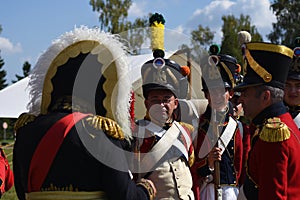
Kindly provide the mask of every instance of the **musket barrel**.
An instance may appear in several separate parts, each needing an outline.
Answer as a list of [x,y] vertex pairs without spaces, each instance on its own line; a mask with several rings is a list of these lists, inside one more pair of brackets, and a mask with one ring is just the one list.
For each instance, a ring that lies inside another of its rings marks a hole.
[[[215,161],[214,164],[214,178],[215,196],[215,200],[222,200],[222,192],[220,180],[220,163],[219,161]],[[218,123],[216,119],[216,111],[214,108],[213,113],[213,121],[214,119],[213,126],[214,126],[213,128],[216,140],[216,142],[215,147],[219,147],[219,139],[220,133],[218,127]]]

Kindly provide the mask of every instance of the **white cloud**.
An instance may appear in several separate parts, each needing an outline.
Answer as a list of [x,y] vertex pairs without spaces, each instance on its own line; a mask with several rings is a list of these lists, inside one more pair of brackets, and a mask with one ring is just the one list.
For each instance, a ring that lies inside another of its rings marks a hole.
[[134,1],[128,11],[128,17],[131,18],[135,19],[135,18],[143,16],[148,13],[146,13],[144,8],[145,8],[147,4],[146,2],[142,2],[136,3]]
[[238,0],[234,1],[224,0],[217,0],[213,1],[203,8],[195,10],[191,18],[187,24],[187,29],[191,30],[195,30],[199,24],[205,27],[207,26],[216,33],[215,38],[216,42],[220,43],[222,38],[221,27],[223,23],[222,16],[227,15],[233,15],[238,18],[241,14],[250,16],[252,25],[255,25],[259,32],[264,38],[266,41],[266,35],[271,32],[272,28],[272,23],[276,22],[276,18],[270,9],[270,4],[269,0]]
[[10,54],[22,52],[22,48],[20,43],[14,44],[7,38],[1,37],[0,38],[0,47],[1,53],[6,54]]
[[178,32],[183,33],[185,29],[186,28],[182,25],[178,25],[180,26],[177,26],[174,30]]
[[[223,13],[219,11],[225,10],[224,11],[229,9],[231,6],[235,4],[233,1],[225,0],[216,0],[218,1],[213,1],[205,7],[202,9],[197,9],[194,13],[193,15],[195,16],[199,15],[214,16],[220,15],[218,14]],[[219,12],[216,12],[217,11]]]
[[247,0],[249,1],[243,0],[238,0],[236,9],[241,8],[240,14],[241,13],[246,14],[250,16],[254,25],[258,28],[266,28],[271,29],[272,27],[272,23],[276,22],[276,18],[272,11],[270,9],[270,1],[268,0]]

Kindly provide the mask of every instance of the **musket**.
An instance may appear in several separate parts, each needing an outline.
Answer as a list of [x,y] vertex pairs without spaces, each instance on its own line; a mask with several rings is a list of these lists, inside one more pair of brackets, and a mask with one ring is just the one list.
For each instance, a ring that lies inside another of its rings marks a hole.
[[[220,180],[220,163],[219,161],[215,161],[214,164],[214,180],[215,196],[215,200],[222,200],[222,192]],[[216,117],[216,109],[213,109],[212,117],[213,121],[213,131],[215,135],[216,141],[215,147],[219,147],[219,139],[220,135],[218,127],[218,123]]]

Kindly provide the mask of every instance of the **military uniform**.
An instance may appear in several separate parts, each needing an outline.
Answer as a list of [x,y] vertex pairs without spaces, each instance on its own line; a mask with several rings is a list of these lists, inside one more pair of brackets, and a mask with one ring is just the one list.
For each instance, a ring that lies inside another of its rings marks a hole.
[[241,121],[243,129],[242,132],[242,145],[243,149],[242,168],[241,174],[238,182],[240,186],[245,183],[244,182],[246,177],[246,172],[248,156],[251,146],[251,139],[253,135],[256,128],[253,124],[248,124],[249,122],[246,123],[242,122]]
[[[145,199],[153,199],[154,191],[149,182],[142,180],[136,184],[132,179],[125,153],[131,138],[130,116],[129,111],[131,91],[131,86],[127,78],[122,80],[122,76],[127,76],[128,70],[123,45],[111,34],[102,32],[98,29],[90,29],[83,26],[65,34],[55,41],[39,59],[30,77],[29,86],[31,90],[32,97],[29,104],[30,112],[20,115],[15,125],[16,137],[13,156],[15,179],[15,188],[19,200],[32,199],[111,199],[115,200],[120,199],[136,200]],[[119,81],[122,87],[118,86]]]
[[[222,198],[229,198],[229,196],[237,196],[238,190],[238,181],[241,174],[242,166],[242,139],[238,124],[234,116],[234,112],[233,107],[229,99],[221,99],[225,102],[222,111],[217,111],[216,108],[212,108],[211,101],[204,112],[200,117],[198,133],[198,137],[195,145],[196,149],[195,153],[196,159],[193,169],[193,178],[194,182],[193,189],[197,200],[198,199],[214,199],[214,185],[217,184],[214,177],[217,172],[215,172],[209,168],[207,158],[209,153],[218,142],[218,146],[224,150],[221,156],[219,175],[220,173],[220,187],[225,196]],[[219,54],[220,49],[215,45],[211,45],[210,50],[211,55],[208,60],[215,62],[202,66],[202,80],[203,90],[208,96],[211,89],[223,89],[224,95],[235,85],[236,79],[235,81],[236,70],[238,66],[236,59],[229,55]],[[216,128],[220,135],[216,137]]]
[[[142,80],[143,82],[142,88],[147,110],[144,119],[137,121],[135,132],[135,151],[140,155],[140,159],[138,163],[139,169],[136,176],[148,178],[153,181],[157,189],[156,199],[182,199],[187,200],[194,199],[194,195],[192,189],[192,177],[190,171],[190,167],[193,162],[193,150],[191,134],[193,130],[193,126],[181,122],[181,112],[179,103],[177,98],[186,98],[188,91],[188,81],[187,77],[190,69],[185,66],[181,66],[177,63],[169,59],[164,59],[164,46],[163,29],[165,20],[162,15],[156,13],[149,18],[152,34],[151,42],[154,58],[144,63],[141,69]],[[152,106],[157,108],[157,114],[159,119],[163,114],[163,110],[172,116],[167,116],[168,120],[160,121],[150,113]],[[148,97],[151,93],[155,102],[150,104]],[[175,99],[169,103],[169,98]],[[176,108],[175,102],[178,103]],[[163,99],[160,99],[161,95]]]
[[[234,133],[223,154],[222,155],[222,159],[220,163],[220,182],[223,187],[230,186],[239,187],[239,179],[241,174],[242,168],[242,153],[243,151],[242,140],[239,128],[236,126],[234,130],[233,129]],[[195,171],[194,176],[194,189],[195,195],[200,197],[200,190],[203,185],[209,184],[213,183],[213,172],[209,169],[208,164],[206,157],[199,158],[199,156],[196,156],[195,163],[193,167]],[[203,146],[207,149],[211,149],[214,145],[214,141],[209,139],[208,130],[211,125],[210,121],[212,111],[210,107],[207,107],[206,111],[202,115],[200,118],[199,125],[197,144],[195,155],[199,155],[200,151],[204,151]],[[233,116],[233,111],[232,107],[229,102],[229,107],[228,111],[223,113],[219,112],[217,114],[217,119],[225,118],[223,122],[220,126],[220,132],[223,132],[226,128],[230,116]],[[201,186],[198,181],[202,182]]]
[[294,120],[296,118],[294,117],[298,117],[297,116],[300,112],[300,106],[288,106],[288,110]]
[[[300,83],[300,37],[297,37],[294,43],[295,47],[293,51],[294,51],[293,61],[292,61],[288,75],[287,80],[291,80],[295,81],[296,84],[298,84]],[[300,129],[300,105],[290,105],[286,102],[284,102],[287,107],[288,105],[289,112],[299,129]],[[296,89],[296,91],[294,91],[294,97],[292,98],[299,98],[297,93],[299,89]],[[291,89],[286,87],[285,90],[289,89]],[[296,85],[296,88],[299,86]],[[300,103],[298,99],[298,103]]]
[[[120,171],[111,167],[106,164],[101,162],[91,154],[86,145],[91,145],[102,144],[105,139],[112,143],[117,148],[123,149],[127,143],[124,139],[124,135],[119,135],[118,131],[114,130],[114,135],[105,129],[98,129],[98,124],[90,122],[100,120],[101,116],[86,116],[78,122],[68,133],[59,149],[51,166],[43,182],[39,191],[51,191],[55,192],[64,191],[75,192],[79,191],[90,192],[102,191],[97,198],[110,199],[149,199],[144,187],[136,187],[136,185],[131,179],[128,171]],[[15,185],[19,199],[25,199],[25,193],[28,193],[29,181],[34,185],[36,183],[29,180],[29,169],[35,163],[31,163],[31,159],[40,142],[47,132],[49,128],[61,119],[72,112],[63,108],[62,110],[54,110],[53,113],[38,116],[34,121],[28,123],[17,130],[14,152],[14,161]],[[105,151],[101,147],[97,151],[102,153],[103,158],[108,157],[114,162],[118,162],[121,165],[126,165],[126,158],[123,153],[118,156]],[[85,194],[81,198],[83,199],[92,194]],[[80,192],[72,195],[80,196]],[[110,125],[114,121],[107,121]],[[56,132],[61,132],[61,129],[57,129]]]
[[[248,200],[249,199],[300,199],[300,193],[298,190],[300,183],[300,163],[298,154],[299,150],[299,132],[290,115],[287,111],[283,103],[278,103],[269,107],[260,113],[253,121],[257,128],[253,137],[252,138],[251,148],[247,164],[248,168],[247,173],[247,177],[243,189]],[[275,177],[276,181],[272,181]],[[277,170],[270,170],[275,168]]]
[[13,187],[14,183],[14,178],[13,171],[12,171],[8,161],[4,152],[3,149],[0,148],[0,199],[2,195]]
[[[191,125],[184,123],[178,123],[188,134],[188,138],[184,137],[184,133],[179,133],[177,140],[182,142],[182,144],[185,144],[184,149],[187,153],[185,156],[177,147],[173,145],[148,172],[141,175],[153,181],[158,189],[156,199],[194,199],[194,195],[191,189],[192,187],[192,179],[190,171],[190,167],[193,163],[194,159],[194,153],[192,143],[192,139],[189,134],[193,131],[193,127]],[[163,136],[166,132],[171,126],[171,124],[167,124],[162,128],[152,123],[146,119],[137,121],[137,126],[136,126],[138,134],[144,134],[144,139],[140,143],[139,151],[142,155],[151,152],[153,148]],[[143,155],[141,158],[141,161],[143,159]],[[145,164],[142,161],[141,164]]]
[[[298,189],[300,186],[300,160],[298,153],[300,146],[300,134],[298,129],[291,116],[288,112],[282,101],[273,102],[270,97],[266,106],[257,105],[262,109],[252,118],[252,126],[255,126],[255,131],[251,135],[251,147],[248,155],[247,168],[247,176],[243,186],[242,185],[238,199],[300,199],[300,193]],[[243,55],[245,60],[246,74],[242,83],[236,86],[234,90],[242,92],[253,87],[268,86],[283,92],[283,90],[288,73],[288,67],[292,61],[293,51],[285,46],[268,43],[258,42],[250,42],[248,32],[239,32],[240,38],[249,38],[241,42]],[[242,93],[240,101],[247,100],[247,95],[244,97]],[[252,94],[251,99],[256,94]]]

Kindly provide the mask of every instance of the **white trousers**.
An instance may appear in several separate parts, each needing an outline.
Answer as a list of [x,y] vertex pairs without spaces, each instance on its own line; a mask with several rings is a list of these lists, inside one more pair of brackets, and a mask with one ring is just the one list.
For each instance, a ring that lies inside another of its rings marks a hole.
[[247,200],[247,199],[244,193],[243,186],[243,184],[240,189],[240,191],[238,195],[238,200]]
[[[237,198],[239,191],[238,187],[232,186],[221,186],[222,190],[222,200],[237,200]],[[211,184],[208,184],[202,189],[200,194],[201,200],[214,200],[215,198],[215,191],[214,184],[210,183]]]

